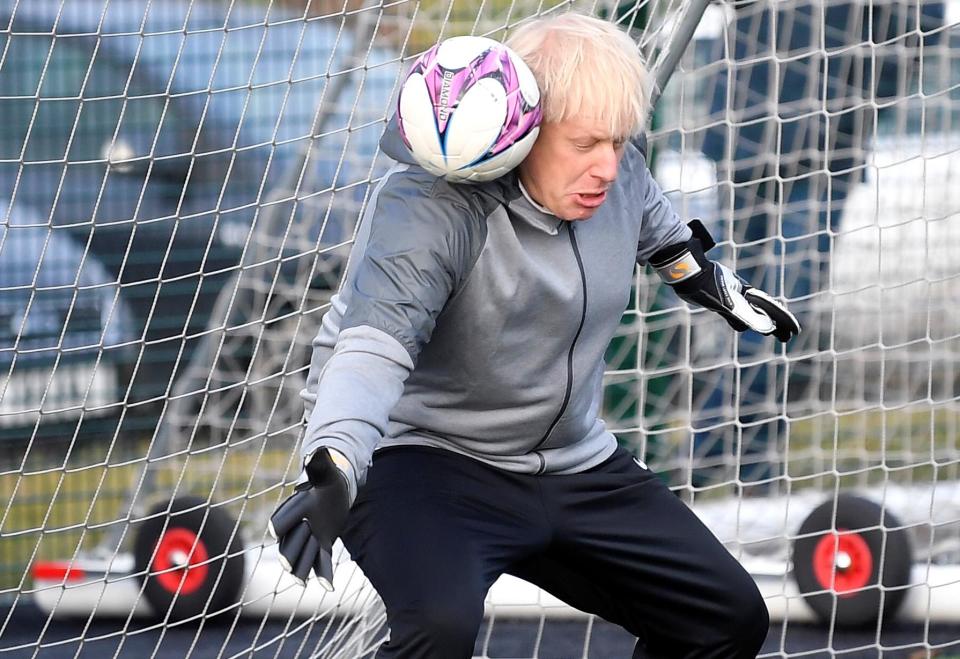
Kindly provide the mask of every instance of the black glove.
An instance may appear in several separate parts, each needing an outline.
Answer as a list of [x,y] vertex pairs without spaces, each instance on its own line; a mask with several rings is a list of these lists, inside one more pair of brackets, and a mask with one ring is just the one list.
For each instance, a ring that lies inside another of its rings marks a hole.
[[343,529],[349,509],[349,494],[347,477],[335,464],[326,448],[321,448],[312,455],[304,468],[308,480],[297,485],[293,494],[280,505],[270,518],[268,532],[279,541],[280,560],[284,568],[291,572],[298,581],[305,583],[312,567],[325,590],[333,590],[332,545]]
[[672,287],[682,299],[714,311],[721,315],[733,329],[741,332],[750,329],[765,335],[773,335],[782,342],[786,342],[800,333],[801,327],[795,316],[781,303],[763,291],[752,287],[727,267],[709,260],[704,253],[716,244],[707,230],[698,219],[688,223],[694,235],[689,241],[664,248],[653,255],[649,261],[664,281]]

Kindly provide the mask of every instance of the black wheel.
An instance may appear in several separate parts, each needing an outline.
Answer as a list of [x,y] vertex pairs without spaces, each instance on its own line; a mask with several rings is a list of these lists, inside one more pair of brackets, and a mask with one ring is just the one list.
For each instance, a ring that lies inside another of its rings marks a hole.
[[239,534],[235,533],[233,520],[221,508],[211,508],[205,499],[186,495],[171,502],[169,515],[164,515],[167,504],[156,505],[137,531],[134,548],[136,572],[145,580],[144,595],[157,616],[164,618],[169,610],[171,620],[182,620],[206,613],[213,613],[236,602],[243,582],[244,562]]
[[822,621],[829,622],[835,615],[835,625],[853,627],[875,623],[881,615],[886,619],[892,618],[902,603],[910,577],[912,553],[908,534],[896,517],[873,502],[857,496],[841,494],[836,501],[830,500],[813,510],[803,523],[793,547],[793,569],[796,582],[806,601]]

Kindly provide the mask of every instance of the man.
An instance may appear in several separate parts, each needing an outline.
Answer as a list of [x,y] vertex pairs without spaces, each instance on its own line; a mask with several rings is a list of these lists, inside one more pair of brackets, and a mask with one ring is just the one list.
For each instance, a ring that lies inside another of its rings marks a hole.
[[606,22],[572,13],[524,25],[507,42],[531,67],[541,89],[544,120],[538,140],[516,173],[479,185],[452,185],[415,167],[391,124],[381,144],[385,152],[401,163],[380,184],[361,225],[343,286],[321,323],[305,394],[309,420],[303,444],[305,479],[271,519],[282,553],[295,575],[332,578],[329,550],[338,534],[385,602],[391,636],[378,657],[470,657],[481,620],[484,596],[495,579],[505,571],[539,585],[570,604],[619,624],[638,636],[637,656],[755,657],[769,626],[765,606],[751,578],[699,521],[646,467],[625,453],[599,418],[604,352],[626,306],[637,262],[650,263],[685,297],[716,310],[738,329],[752,328],[785,340],[800,330],[785,308],[702,255],[710,237],[695,223],[696,235],[675,216],[629,138],[641,131],[647,112],[647,73],[630,38]]
[[[849,191],[863,173],[874,132],[874,106],[882,114],[893,99],[907,97],[912,81],[910,60],[920,54],[920,39],[927,46],[936,42],[943,19],[943,3],[911,0],[803,0],[789,3],[735,2],[725,41],[717,44],[718,55],[730,53],[730,66],[719,68],[710,83],[712,120],[704,137],[703,152],[716,163],[728,197],[722,200],[723,236],[732,238],[739,274],[749,281],[798,304],[795,310],[807,329],[805,340],[792,343],[789,390],[792,400],[806,399],[814,412],[819,399],[817,357],[828,331],[819,329],[814,308],[829,284],[829,266],[832,238],[840,229],[841,214]],[[738,478],[766,489],[780,474],[778,439],[785,435],[782,407],[788,388],[784,366],[776,363],[768,342],[748,332],[737,343],[737,375],[728,367],[702,373],[697,386],[694,427],[710,428],[696,433],[694,457],[698,463],[715,466],[694,471],[693,485],[705,486]],[[725,453],[727,464],[740,463],[740,473],[717,467]],[[724,410],[737,410],[736,417],[724,416]]]

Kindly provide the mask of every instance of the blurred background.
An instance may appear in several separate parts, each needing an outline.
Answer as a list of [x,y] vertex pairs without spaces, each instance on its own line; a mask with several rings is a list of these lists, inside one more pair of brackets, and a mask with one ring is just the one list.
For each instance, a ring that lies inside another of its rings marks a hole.
[[[155,546],[136,554],[136,539],[149,522],[175,512],[184,498],[227,519],[220,569],[265,543],[265,520],[297,474],[296,451],[310,341],[337,285],[367,196],[391,163],[376,148],[402,78],[416,56],[443,38],[463,33],[501,37],[524,18],[574,7],[619,22],[653,65],[674,42],[687,3],[664,0],[617,2],[286,0],[0,0],[0,606],[0,639],[37,594],[56,595],[45,614],[56,616],[73,568],[90,556],[107,566],[135,553],[124,573],[157,615]],[[711,256],[734,266],[748,281],[788,300],[806,329],[787,347],[749,335],[734,336],[720,320],[684,305],[642,266],[617,336],[608,348],[604,417],[619,439],[690,503],[728,502],[733,520],[755,499],[799,502],[805,492],[829,497],[840,490],[925,492],[923,507],[896,511],[911,534],[914,557],[928,565],[960,565],[960,450],[960,113],[960,47],[955,3],[914,0],[740,0],[709,4],[653,115],[647,141],[648,163],[683,219],[702,218],[719,242]],[[785,562],[798,530],[785,515],[771,533]],[[573,650],[544,650],[543,656],[587,656],[591,629]],[[37,638],[0,644],[3,652],[40,652]],[[211,590],[231,616],[251,602]],[[744,531],[735,525],[720,538],[745,552]],[[89,603],[90,617],[107,610],[102,595]],[[347,614],[335,609],[317,617],[321,625]],[[270,592],[256,599],[270,614]],[[864,656],[882,645],[877,631]],[[544,621],[543,604],[530,615]]]

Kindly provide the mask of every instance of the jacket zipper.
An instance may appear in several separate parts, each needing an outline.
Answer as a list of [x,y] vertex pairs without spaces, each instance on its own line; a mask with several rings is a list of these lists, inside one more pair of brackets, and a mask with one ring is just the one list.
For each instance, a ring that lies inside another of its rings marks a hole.
[[567,355],[567,378],[565,392],[561,406],[555,418],[544,435],[538,442],[534,449],[540,461],[540,466],[537,473],[543,473],[546,465],[543,456],[537,450],[546,442],[564,414],[569,403],[572,391],[574,349],[584,326],[587,306],[587,289],[585,273],[581,256],[575,234],[575,228],[573,222],[567,222],[568,234],[576,261],[579,269],[583,296],[580,321]]

